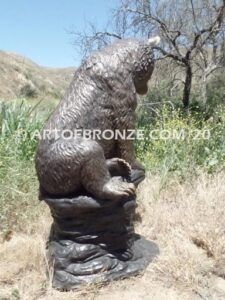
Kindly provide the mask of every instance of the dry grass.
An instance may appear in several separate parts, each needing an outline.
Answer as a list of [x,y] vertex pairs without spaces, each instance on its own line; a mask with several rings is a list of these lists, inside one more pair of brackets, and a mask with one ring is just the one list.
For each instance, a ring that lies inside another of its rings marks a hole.
[[[140,210],[142,210],[142,224],[138,225],[138,230],[150,239],[156,240],[161,250],[160,255],[151,269],[154,280],[161,280],[165,285],[181,288],[187,288],[205,296],[207,299],[211,299],[211,286],[217,276],[225,277],[225,236],[224,232],[225,216],[224,203],[225,205],[225,195],[224,174],[218,174],[212,178],[202,174],[197,180],[187,182],[183,184],[171,180],[170,184],[165,189],[161,190],[158,185],[159,180],[155,178],[148,178],[142,186],[139,197],[140,201]],[[225,298],[225,280],[224,282],[224,300]]]
[[209,177],[203,174],[194,181],[188,181],[182,184],[177,181],[171,179],[169,184],[163,189],[159,178],[148,177],[139,189],[139,211],[142,217],[142,222],[137,224],[137,231],[146,237],[155,241],[160,246],[160,255],[148,268],[143,276],[116,282],[105,287],[95,286],[86,287],[77,291],[64,293],[53,290],[49,281],[46,276],[45,243],[48,233],[51,220],[47,209],[43,204],[43,214],[32,224],[23,225],[28,229],[23,233],[14,233],[10,240],[1,244],[0,253],[0,299],[19,299],[28,300],[37,299],[41,300],[60,299],[70,300],[75,299],[125,299],[153,299],[157,300],[166,299],[174,300],[179,299],[225,299],[225,245],[224,225],[225,221],[225,212],[224,208],[225,198],[224,174],[219,174],[213,177]]
[[0,98],[7,99],[13,99],[21,96],[20,92],[22,87],[28,85],[37,92],[37,97],[43,97],[48,99],[52,97],[57,99],[63,95],[65,90],[72,78],[75,68],[49,68],[43,67],[38,65],[32,61],[24,57],[10,52],[0,51]]

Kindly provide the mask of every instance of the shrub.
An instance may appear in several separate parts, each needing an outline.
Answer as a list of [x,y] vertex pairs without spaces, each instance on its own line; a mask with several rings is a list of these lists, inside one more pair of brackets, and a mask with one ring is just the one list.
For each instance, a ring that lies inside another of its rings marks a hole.
[[33,87],[30,83],[26,83],[20,90],[20,95],[21,97],[30,98],[36,98],[38,95],[38,93],[35,87]]
[[[154,173],[167,174],[173,172],[182,176],[186,176],[187,172],[196,172],[200,167],[211,173],[219,170],[224,167],[225,155],[225,113],[222,109],[217,111],[217,119],[210,119],[206,121],[201,113],[195,112],[185,115],[178,109],[173,110],[165,106],[157,110],[157,116],[147,123],[143,124],[137,128],[144,130],[146,139],[136,141],[136,149],[138,157],[144,162],[148,170]],[[148,138],[153,129],[154,131],[154,138]],[[165,132],[169,138],[165,138]]]
[[224,107],[225,105],[225,76],[222,74],[218,74],[217,76],[213,77],[210,81],[207,86],[207,112],[209,116],[211,116],[217,111],[219,107]]
[[0,103],[0,188],[1,192],[0,199],[0,229],[4,231],[20,228],[25,220],[37,213],[35,208],[38,206],[37,195],[37,182],[35,173],[33,160],[36,144],[36,140],[32,138],[33,133],[41,127],[41,123],[35,112],[37,107],[29,107],[23,102],[20,104]]

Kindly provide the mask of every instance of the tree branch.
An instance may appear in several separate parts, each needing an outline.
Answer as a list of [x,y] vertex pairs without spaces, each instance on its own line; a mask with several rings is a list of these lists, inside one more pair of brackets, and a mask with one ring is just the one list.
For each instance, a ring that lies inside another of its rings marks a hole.
[[[147,21],[154,21],[159,24],[159,25],[161,29],[164,33],[167,38],[173,46],[176,51],[181,58],[182,56],[178,47],[176,43],[177,38],[181,35],[181,32],[178,30],[170,30],[167,26],[162,20],[157,17],[152,15],[153,14],[147,14],[143,12],[136,10],[131,9],[127,9],[128,12],[137,14],[141,15],[145,17]],[[172,37],[171,34],[176,34],[175,37]]]
[[205,45],[205,44],[212,36],[214,34],[219,32],[219,28],[220,28],[223,22],[225,7],[225,0],[223,0],[223,5],[217,9],[218,14],[214,22],[207,28],[205,28],[201,30],[197,33],[196,32],[195,37],[192,45],[189,49],[189,51],[193,51],[198,45],[198,42],[206,32],[208,35],[201,43],[201,47]]
[[158,46],[154,46],[153,49],[155,49],[159,51],[166,57],[171,58],[175,60],[184,64],[186,64],[186,60],[181,56],[168,52],[162,48]]

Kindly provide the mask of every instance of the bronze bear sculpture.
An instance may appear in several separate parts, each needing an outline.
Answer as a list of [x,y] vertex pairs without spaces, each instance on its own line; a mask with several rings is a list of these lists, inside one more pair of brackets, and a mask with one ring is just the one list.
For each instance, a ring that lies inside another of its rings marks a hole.
[[[81,136],[65,139],[60,135],[63,130],[95,129],[102,130],[125,130],[133,129],[135,124],[135,111],[137,104],[137,94],[145,94],[148,89],[147,83],[151,76],[154,68],[154,63],[152,47],[160,38],[156,37],[143,42],[136,40],[121,40],[93,54],[81,64],[75,73],[73,80],[67,92],[50,118],[44,128],[45,132],[50,131],[50,136],[46,139],[41,139],[38,146],[36,158],[36,168],[41,190],[53,195],[65,195],[78,192],[83,189],[99,199],[115,199],[135,194],[135,186],[129,182],[116,180],[115,175],[122,176],[129,178],[131,169],[145,171],[141,164],[135,160],[133,141],[124,139],[112,140],[104,139],[88,140]],[[54,134],[57,129],[57,139]]]
[[[136,204],[135,188],[145,177],[144,167],[135,159],[133,139],[119,138],[93,138],[93,129],[102,132],[107,130],[125,132],[135,127],[135,111],[137,104],[137,94],[145,94],[148,90],[147,84],[152,74],[154,67],[154,59],[152,47],[160,40],[156,37],[146,41],[130,40],[120,40],[93,54],[83,62],[76,72],[68,90],[51,116],[44,127],[37,149],[36,158],[36,168],[40,186],[39,199],[45,201],[50,208],[53,219],[51,230],[47,246],[48,250],[49,264],[53,269],[52,283],[55,288],[63,290],[69,290],[85,284],[99,282],[105,282],[135,275],[143,271],[158,253],[158,246],[134,233],[134,220]],[[84,133],[85,129],[91,131],[91,136],[87,137]],[[81,130],[82,134],[70,135],[75,131]]]

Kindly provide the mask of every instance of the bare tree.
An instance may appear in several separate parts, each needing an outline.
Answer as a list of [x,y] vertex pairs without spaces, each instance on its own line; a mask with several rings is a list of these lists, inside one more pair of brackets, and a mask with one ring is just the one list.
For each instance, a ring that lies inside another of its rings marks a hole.
[[[85,49],[90,49],[96,42],[99,48],[104,44],[111,42],[112,38],[133,37],[145,38],[151,35],[160,35],[162,38],[162,43],[155,48],[160,54],[157,59],[167,58],[171,60],[177,65],[183,69],[184,78],[183,83],[183,94],[182,99],[184,107],[188,109],[194,73],[201,74],[205,85],[209,76],[223,63],[224,38],[223,34],[224,30],[225,0],[160,0],[156,1],[146,0],[120,0],[120,5],[114,12],[110,31],[105,30],[101,31],[95,30],[94,26],[91,27],[92,30],[90,35],[80,35],[83,39],[75,39],[81,44],[85,45]],[[204,89],[203,94],[204,102],[206,97]],[[212,54],[209,55],[210,50]]]
[[[125,19],[126,23],[129,28],[134,28],[134,34],[138,33],[144,36],[148,34],[158,34],[163,38],[163,42],[161,46],[156,47],[164,57],[170,58],[178,64],[184,67],[185,76],[182,102],[185,108],[189,107],[189,102],[192,84],[193,73],[195,66],[195,62],[199,60],[199,55],[203,53],[203,49],[209,46],[212,40],[216,41],[224,22],[225,1],[213,1],[207,0],[195,1],[195,7],[192,0],[181,1],[173,0],[166,1],[162,0],[155,2],[147,0],[122,0],[117,16],[117,20],[121,18]],[[211,71],[216,68],[210,68]],[[122,21],[117,22],[119,25]]]
[[198,53],[197,58],[194,62],[195,64],[195,75],[197,79],[196,81],[199,82],[199,86],[201,91],[201,98],[203,103],[206,104],[207,98],[207,87],[208,79],[218,70],[224,68],[224,60],[225,56],[224,41],[225,41],[224,36],[224,30],[222,27],[220,31],[216,38],[212,37],[209,42],[208,48],[206,47],[202,47],[198,49]]

